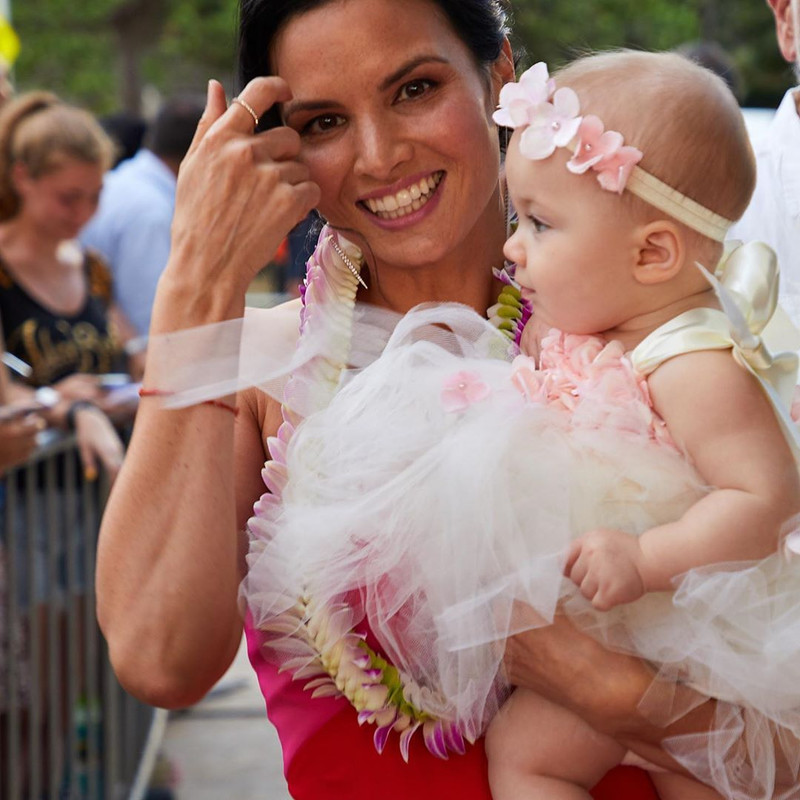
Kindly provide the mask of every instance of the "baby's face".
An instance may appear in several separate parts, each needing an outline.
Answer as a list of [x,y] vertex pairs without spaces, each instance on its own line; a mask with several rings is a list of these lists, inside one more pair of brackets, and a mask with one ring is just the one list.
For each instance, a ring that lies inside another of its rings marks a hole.
[[507,182],[511,200],[519,216],[519,227],[503,247],[506,257],[517,264],[516,277],[541,324],[571,333],[601,333],[621,325],[631,317],[633,293],[638,287],[632,276],[632,261],[635,251],[633,240],[634,227],[619,196],[600,188],[593,174],[575,175],[567,170],[566,163],[571,154],[562,147],[547,159],[533,161],[521,155],[518,146],[519,130],[512,137],[506,161]]

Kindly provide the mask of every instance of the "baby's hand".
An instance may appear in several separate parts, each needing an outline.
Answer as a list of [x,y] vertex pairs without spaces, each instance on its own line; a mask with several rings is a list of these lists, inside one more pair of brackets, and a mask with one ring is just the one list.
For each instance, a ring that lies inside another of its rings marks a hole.
[[640,570],[642,555],[638,537],[612,529],[597,529],[585,535],[573,543],[568,552],[565,573],[580,589],[583,594],[597,610],[606,611],[617,605],[634,601],[645,593],[646,589]]

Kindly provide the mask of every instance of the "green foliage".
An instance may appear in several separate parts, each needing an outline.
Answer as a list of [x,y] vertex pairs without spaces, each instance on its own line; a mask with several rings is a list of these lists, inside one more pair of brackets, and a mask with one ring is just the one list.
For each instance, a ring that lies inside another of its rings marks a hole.
[[[112,13],[128,3],[123,0],[16,0],[12,7],[13,21],[22,41],[22,49],[14,71],[18,89],[48,88],[70,100],[84,105],[101,114],[120,107],[122,71],[118,36],[111,24]],[[236,31],[237,0],[165,0],[166,16],[160,36],[141,52],[144,82],[154,85],[163,96],[180,91],[204,92],[207,79],[214,76],[229,82],[234,70]]]
[[13,22],[23,44],[15,69],[18,88],[22,90],[38,88],[50,89],[74,101],[80,102],[96,109],[102,109],[114,103],[116,90],[114,70],[115,66],[113,34],[108,25],[108,15],[116,0],[81,0],[80,4],[67,0],[25,0],[13,4]]
[[[745,104],[774,105],[791,82],[791,73],[777,51],[772,17],[765,0],[513,0],[515,40],[526,49],[525,63],[543,59],[554,65],[587,50],[621,46],[664,50],[700,38],[717,40],[733,58],[745,81]],[[22,51],[15,70],[19,89],[48,88],[99,113],[119,108],[122,95],[119,40],[109,21],[113,12],[133,0],[13,0],[13,20],[22,40]],[[151,84],[163,95],[186,90],[203,91],[208,77],[220,77],[232,92],[235,54],[237,0],[162,0],[167,12],[158,36],[140,53],[143,82]]]
[[513,0],[515,41],[525,50],[523,61],[526,65],[540,59],[555,67],[580,54],[610,47],[625,47],[654,50],[672,49],[689,42],[701,40],[717,41],[732,58],[741,75],[744,86],[743,104],[774,106],[791,83],[791,73],[777,50],[772,14],[764,0],[605,0]]

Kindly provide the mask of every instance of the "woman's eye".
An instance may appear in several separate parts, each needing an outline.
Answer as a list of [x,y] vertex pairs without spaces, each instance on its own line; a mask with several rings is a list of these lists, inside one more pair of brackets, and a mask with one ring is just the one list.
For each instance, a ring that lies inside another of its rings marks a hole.
[[303,128],[302,133],[318,134],[325,133],[338,127],[344,124],[344,119],[340,115],[334,114],[326,114],[317,117],[309,121]]
[[416,99],[426,94],[433,86],[433,82],[426,79],[417,79],[409,82],[402,86],[398,93],[398,100],[407,100]]

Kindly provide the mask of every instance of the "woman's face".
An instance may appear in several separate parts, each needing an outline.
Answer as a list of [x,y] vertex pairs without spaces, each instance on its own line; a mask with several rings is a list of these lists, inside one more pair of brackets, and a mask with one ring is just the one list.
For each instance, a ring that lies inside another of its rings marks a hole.
[[286,124],[300,133],[302,144],[301,159],[307,164],[323,195],[318,209],[334,227],[361,232],[378,262],[404,268],[434,263],[453,253],[469,254],[476,237],[487,236],[489,226],[496,225],[499,158],[496,127],[490,118],[500,86],[511,77],[511,63],[502,58],[488,75],[481,71],[445,16],[431,0],[348,0],[331,2],[291,20],[276,39],[272,58],[276,73],[287,80],[294,96],[282,109]]
[[15,186],[21,201],[20,214],[29,223],[45,238],[57,241],[75,238],[83,227],[96,212],[102,187],[103,171],[100,165],[67,158],[57,168],[38,177],[32,177],[24,165],[18,163],[14,169]]

